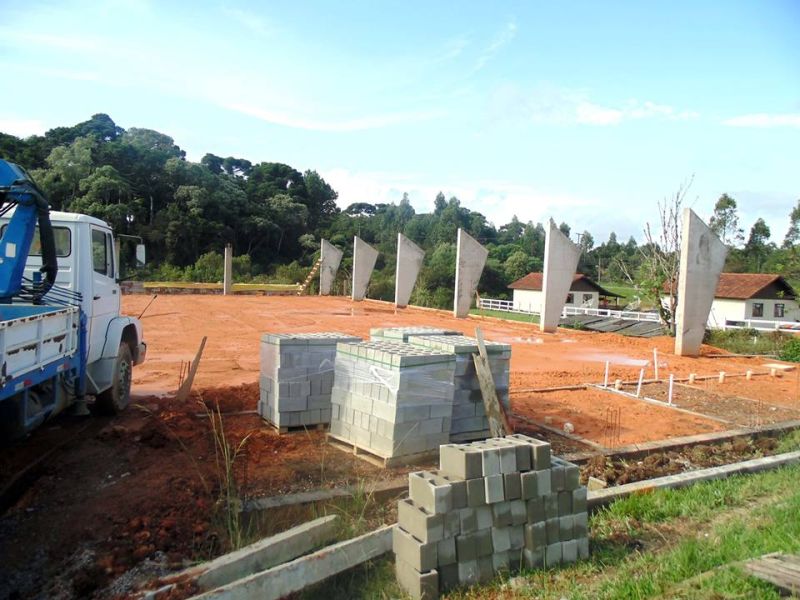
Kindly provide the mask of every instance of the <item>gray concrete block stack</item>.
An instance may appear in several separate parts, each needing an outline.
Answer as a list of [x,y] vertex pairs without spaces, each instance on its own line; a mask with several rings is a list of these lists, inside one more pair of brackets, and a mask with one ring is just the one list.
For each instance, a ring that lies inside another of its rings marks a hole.
[[333,387],[336,346],[339,342],[359,343],[361,338],[337,332],[320,332],[322,333],[265,334],[261,337],[260,352],[260,395],[258,411],[261,416],[275,426],[281,428],[328,424],[331,416],[331,392]]
[[[448,335],[423,335],[408,337],[409,344],[455,353],[456,357],[454,401],[451,428],[451,438],[455,441],[463,441],[483,439],[491,435],[472,355],[478,353],[477,340],[472,337]],[[509,393],[511,345],[497,342],[484,341],[499,401],[505,407],[506,411],[510,410]]]
[[398,502],[398,525],[394,529],[393,547],[396,557],[397,582],[414,598],[431,599],[454,587],[488,581],[499,571],[515,572],[522,568],[547,568],[589,557],[587,491],[579,482],[579,467],[550,455],[550,444],[522,435],[513,435],[503,438],[491,438],[482,442],[443,445],[440,450],[440,469],[432,472],[422,471],[409,474],[409,497]]
[[337,347],[332,397],[331,436],[351,444],[384,459],[389,459],[436,451],[440,445],[449,441],[453,396],[453,376],[456,358],[453,354],[402,343],[373,341],[361,343],[340,343]]
[[370,331],[370,341],[377,341],[408,342],[410,336],[429,335],[448,335],[458,336],[463,335],[463,332],[449,329],[426,326],[405,326],[407,327],[373,328]]

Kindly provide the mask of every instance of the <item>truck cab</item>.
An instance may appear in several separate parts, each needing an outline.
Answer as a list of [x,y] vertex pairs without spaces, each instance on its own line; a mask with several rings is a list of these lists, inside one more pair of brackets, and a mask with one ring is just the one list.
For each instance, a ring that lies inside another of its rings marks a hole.
[[[68,306],[79,310],[79,322],[84,341],[79,354],[78,368],[82,373],[82,386],[69,385],[61,397],[37,399],[38,405],[47,408],[42,418],[31,419],[30,406],[27,411],[17,410],[25,417],[23,427],[26,431],[45,419],[56,414],[84,395],[95,397],[94,408],[102,413],[115,413],[124,409],[129,402],[133,366],[145,361],[146,351],[141,324],[136,317],[121,316],[121,306],[117,249],[111,227],[102,220],[87,215],[52,211],[50,215],[55,241],[58,268],[54,286],[43,297],[43,304],[58,307]],[[24,276],[29,280],[35,280],[42,265],[41,247],[37,226],[24,269]],[[13,212],[0,219],[0,238],[12,216]],[[9,419],[7,410],[0,418]],[[3,317],[0,307],[0,326]]]

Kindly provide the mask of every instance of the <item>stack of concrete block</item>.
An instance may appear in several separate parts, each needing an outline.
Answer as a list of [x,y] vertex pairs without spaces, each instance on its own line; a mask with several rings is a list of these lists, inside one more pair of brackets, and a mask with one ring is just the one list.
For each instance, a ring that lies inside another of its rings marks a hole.
[[463,335],[463,332],[442,328],[423,326],[409,326],[405,327],[379,328],[372,328],[370,331],[370,341],[377,341],[407,342],[411,336],[433,335],[458,336]]
[[[451,428],[451,440],[456,441],[483,439],[491,435],[473,357],[478,351],[478,344],[476,339],[464,336],[443,335],[426,335],[422,336],[411,336],[408,340],[410,344],[454,353],[456,357],[454,401]],[[499,401],[509,411],[509,392],[511,345],[497,342],[485,341],[484,345],[487,352],[490,367]]]
[[385,459],[435,452],[440,445],[449,441],[453,394],[453,378],[455,359],[454,354],[401,343],[373,341],[362,343],[340,343],[337,348],[332,397],[332,416],[330,432],[332,436]]
[[588,535],[587,490],[579,484],[579,467],[550,455],[550,444],[522,435],[513,435],[503,438],[491,438],[482,442],[443,445],[440,450],[440,467],[438,471],[409,473],[409,497],[398,502],[398,523],[393,532],[397,580],[413,598],[431,599],[454,587],[488,581],[499,571],[515,572],[522,568],[547,568],[589,557]]
[[260,396],[258,411],[263,418],[279,428],[305,426],[330,423],[331,414],[331,392],[333,387],[336,346],[338,342],[359,342],[361,338],[337,332],[324,332],[320,333],[264,334],[261,339],[260,352]]

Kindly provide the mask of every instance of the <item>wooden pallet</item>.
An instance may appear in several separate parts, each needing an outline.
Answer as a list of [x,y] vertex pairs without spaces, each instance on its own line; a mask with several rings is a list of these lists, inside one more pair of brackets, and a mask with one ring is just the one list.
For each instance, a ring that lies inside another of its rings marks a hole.
[[325,431],[329,428],[329,424],[325,423],[312,424],[308,425],[286,426],[278,426],[267,419],[262,417],[263,422],[281,435],[299,432],[314,431]]
[[396,457],[384,457],[377,454],[373,451],[361,445],[331,433],[327,433],[328,444],[334,447],[345,452],[350,453],[374,465],[384,468],[392,468],[402,466],[414,465],[429,462],[438,458],[438,448],[426,452]]
[[800,595],[800,555],[791,555],[780,553],[773,553],[746,562],[741,566],[748,574],[776,586],[783,594]]
[[460,443],[483,440],[492,437],[490,430],[483,430],[481,431],[462,432],[450,435],[450,443]]

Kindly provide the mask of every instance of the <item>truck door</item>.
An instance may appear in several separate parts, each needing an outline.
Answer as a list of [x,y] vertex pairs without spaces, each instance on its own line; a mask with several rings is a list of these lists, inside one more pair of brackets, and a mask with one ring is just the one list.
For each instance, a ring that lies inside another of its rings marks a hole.
[[89,326],[89,353],[88,362],[92,363],[100,357],[102,353],[109,322],[120,313],[120,296],[119,287],[116,281],[113,238],[110,232],[97,227],[91,226],[91,241],[93,272],[92,277],[92,308]]

